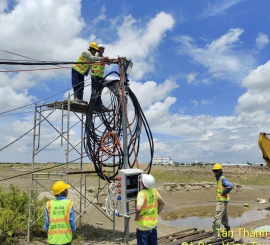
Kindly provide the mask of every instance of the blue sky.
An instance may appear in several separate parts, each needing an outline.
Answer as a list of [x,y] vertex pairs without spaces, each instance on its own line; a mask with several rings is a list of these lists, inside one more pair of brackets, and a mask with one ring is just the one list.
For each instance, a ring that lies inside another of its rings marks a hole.
[[[81,52],[85,50],[92,40],[106,45],[105,54],[111,58],[122,56],[132,59],[134,64],[130,77],[131,88],[139,100],[151,128],[155,142],[155,157],[171,157],[178,162],[206,161],[215,162],[264,162],[257,141],[260,132],[270,132],[270,107],[269,84],[270,78],[269,41],[270,2],[266,0],[201,0],[191,1],[187,0],[123,1],[50,0],[44,1],[20,0],[14,1],[2,0],[0,4],[1,49],[0,59],[23,59],[19,56],[8,52],[43,61],[75,61]],[[48,103],[65,98],[68,92],[72,92],[71,88],[70,69],[26,72],[8,72],[6,71],[30,68],[0,65],[0,113],[57,95],[41,103]],[[0,122],[1,132],[1,148],[19,137],[33,126],[33,106],[9,113],[2,114]],[[0,152],[2,161],[31,161],[32,147],[32,134]],[[62,160],[55,145],[49,154],[39,160],[47,162],[51,159]],[[85,89],[85,98],[89,98],[91,91],[90,86]],[[141,156],[144,160],[148,151],[141,150]],[[30,111],[29,113],[15,114],[22,111]],[[74,137],[79,136],[79,132],[74,132]],[[114,67],[108,66],[107,73]],[[141,148],[148,144],[144,141]]]

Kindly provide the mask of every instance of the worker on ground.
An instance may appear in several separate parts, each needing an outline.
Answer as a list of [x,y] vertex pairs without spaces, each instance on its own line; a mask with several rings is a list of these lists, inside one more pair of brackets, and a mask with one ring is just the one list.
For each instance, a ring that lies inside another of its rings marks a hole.
[[48,232],[48,238],[47,242],[51,245],[71,245],[72,237],[72,232],[76,230],[76,227],[74,213],[73,202],[67,199],[68,193],[68,188],[71,186],[62,181],[56,181],[52,187],[53,194],[56,198],[47,202],[45,210],[45,217],[44,230]]
[[218,235],[222,233],[220,231],[219,233],[220,225],[222,224],[228,233],[230,231],[230,228],[228,219],[227,206],[230,199],[228,193],[234,188],[233,184],[228,181],[223,175],[222,169],[222,165],[219,163],[215,163],[212,170],[213,171],[216,178],[217,183],[216,184],[216,201],[217,201],[213,225],[213,239],[219,238]]
[[80,64],[74,64],[72,68],[72,84],[74,92],[74,100],[78,102],[83,104],[87,104],[87,102],[83,100],[84,86],[84,76],[87,76],[91,68],[92,64],[96,61],[100,61],[104,62],[109,58],[105,57],[100,57],[96,56],[96,54],[99,50],[98,45],[96,42],[91,42],[89,46],[89,49],[83,52],[79,57],[76,62],[88,62],[90,63]]
[[158,245],[157,232],[157,227],[158,215],[162,210],[165,204],[162,198],[158,192],[155,188],[153,188],[155,181],[153,176],[149,174],[143,174],[141,177],[141,191],[137,194],[137,199],[135,219],[137,227],[136,235],[137,239],[137,245]]
[[[106,63],[103,61],[99,61],[101,60],[94,62],[91,67],[91,71],[92,89],[92,95],[93,97],[93,92],[103,80],[104,76],[104,72]],[[99,43],[98,48],[99,49],[96,55],[97,57],[101,58],[103,57],[104,49],[105,51],[105,46]]]

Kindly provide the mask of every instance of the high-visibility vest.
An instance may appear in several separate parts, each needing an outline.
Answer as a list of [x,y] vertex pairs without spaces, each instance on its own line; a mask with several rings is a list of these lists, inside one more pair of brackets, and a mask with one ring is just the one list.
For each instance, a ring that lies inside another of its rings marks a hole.
[[[85,74],[87,74],[90,68],[91,64],[89,63],[87,64],[73,64],[73,69],[74,69],[80,73],[84,75]],[[83,52],[79,57],[76,62],[89,62],[89,60],[83,57]],[[84,52],[91,52],[87,50],[87,51]]]
[[227,194],[224,196],[222,196],[222,194],[225,189],[223,185],[222,184],[222,180],[224,177],[225,176],[221,176],[217,182],[216,185],[216,200],[219,201],[227,201],[227,203],[230,199],[228,194]]
[[71,210],[74,203],[71,201],[67,199],[62,200],[58,200],[54,199],[54,200],[49,201],[46,203],[46,207],[48,211],[50,225],[49,223],[48,235],[48,239],[47,242],[50,244],[64,244],[68,243],[72,241],[72,232],[69,219]]
[[103,62],[97,61],[93,63],[92,62],[91,69],[91,75],[94,76],[98,76],[102,78],[104,77],[105,63]]
[[158,197],[157,190],[153,188],[149,189],[145,189],[140,192],[143,193],[144,197],[144,203],[140,212],[140,216],[138,220],[137,221],[137,225],[142,226],[152,227],[156,226],[158,219]]

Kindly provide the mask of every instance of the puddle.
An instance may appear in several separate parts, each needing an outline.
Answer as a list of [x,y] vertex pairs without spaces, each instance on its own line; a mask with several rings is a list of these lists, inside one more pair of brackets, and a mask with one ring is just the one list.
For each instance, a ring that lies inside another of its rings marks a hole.
[[[175,227],[191,227],[202,228],[211,227],[213,222],[213,217],[201,217],[195,216],[177,219],[178,220],[163,220],[159,215],[159,222],[162,224]],[[229,222],[231,227],[239,226],[240,225],[248,222],[253,221],[259,220],[268,217],[266,216],[270,214],[270,211],[266,210],[250,210],[245,212],[239,217],[230,217],[229,215]]]

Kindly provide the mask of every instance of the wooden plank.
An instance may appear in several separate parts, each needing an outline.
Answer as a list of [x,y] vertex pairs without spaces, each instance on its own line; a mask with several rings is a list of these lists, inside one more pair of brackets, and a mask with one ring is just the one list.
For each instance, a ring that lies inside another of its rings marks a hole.
[[195,234],[188,237],[185,237],[181,239],[167,243],[167,245],[180,245],[184,242],[189,243],[201,240],[208,237],[212,235],[212,232],[206,232],[200,231]]
[[189,229],[177,231],[177,232],[162,236],[161,238],[160,236],[158,240],[161,240],[165,238],[165,239],[170,237],[176,235],[187,232],[194,231],[192,232],[197,231],[197,228],[189,228]]
[[175,242],[177,239],[177,241],[181,240],[185,240],[192,236],[197,235],[203,233],[205,233],[205,230],[199,230],[196,228],[190,228],[192,229],[183,230],[170,234],[164,236],[159,238],[158,241],[160,245],[167,245],[171,242]]

